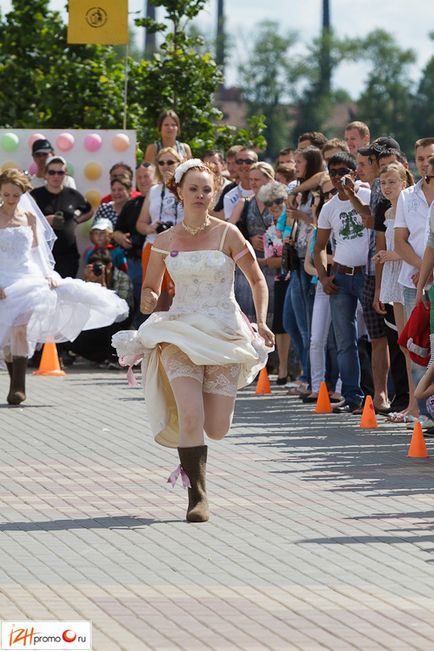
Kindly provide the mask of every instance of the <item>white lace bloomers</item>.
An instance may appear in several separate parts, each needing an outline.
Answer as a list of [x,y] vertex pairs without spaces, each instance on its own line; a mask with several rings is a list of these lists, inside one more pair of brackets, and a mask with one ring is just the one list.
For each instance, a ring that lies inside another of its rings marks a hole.
[[[114,335],[113,342],[122,363],[131,364],[143,358],[142,365],[143,386],[150,424],[156,441],[168,447],[177,447],[179,438],[177,410],[169,380],[186,374],[202,382],[204,392],[217,393],[221,395],[234,395],[234,391],[250,383],[265,365],[270,351],[245,318],[236,302],[233,290],[235,262],[221,250],[181,251],[168,252],[153,248],[159,252],[166,253],[165,261],[167,268],[175,283],[176,294],[168,312],[158,312],[151,315],[140,327],[138,331],[124,331]],[[182,355],[168,355],[166,343],[175,346],[188,357],[187,364],[183,364]],[[198,367],[197,371],[189,365],[188,360]],[[190,373],[184,369],[190,366]]]

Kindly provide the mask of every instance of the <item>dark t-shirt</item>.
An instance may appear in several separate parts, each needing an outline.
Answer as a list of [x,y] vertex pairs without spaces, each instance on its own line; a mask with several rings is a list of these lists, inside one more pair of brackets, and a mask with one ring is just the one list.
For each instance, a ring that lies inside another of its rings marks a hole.
[[125,233],[130,233],[133,247],[130,249],[125,249],[125,253],[127,257],[140,258],[143,245],[147,237],[137,232],[136,225],[145,198],[141,195],[140,196],[129,200],[122,209],[116,221],[116,230]]
[[385,198],[381,191],[379,179],[376,179],[372,185],[371,190],[370,208],[372,216],[374,217],[374,230],[376,231],[385,232],[386,228],[384,224],[385,213],[391,205],[390,201]]
[[31,191],[31,194],[44,215],[51,215],[57,212],[62,212],[64,219],[64,227],[61,229],[54,228],[57,239],[53,248],[53,254],[56,259],[56,254],[63,253],[75,253],[77,249],[75,234],[76,223],[73,218],[78,214],[88,213],[91,209],[91,206],[81,194],[75,189],[64,187],[61,192],[56,194],[48,191],[46,187],[41,187]]

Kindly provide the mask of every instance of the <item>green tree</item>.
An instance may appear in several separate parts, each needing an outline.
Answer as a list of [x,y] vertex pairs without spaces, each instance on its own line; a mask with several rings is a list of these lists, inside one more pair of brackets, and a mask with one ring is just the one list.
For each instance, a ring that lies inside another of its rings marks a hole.
[[[4,16],[0,15],[0,87],[4,90],[0,95],[0,119],[2,127],[101,128],[123,128],[125,70],[124,62],[114,47],[98,45],[67,45],[66,40],[66,27],[59,12],[49,10],[49,0],[13,0],[11,12]],[[155,137],[155,125],[157,116],[162,109],[172,107],[179,112],[184,128],[184,135],[199,154],[202,149],[216,145],[226,147],[245,134],[222,124],[222,115],[213,105],[213,95],[221,79],[219,71],[209,52],[200,54],[195,51],[196,38],[189,39],[184,32],[184,24],[202,8],[205,0],[163,0],[157,3],[165,8],[173,29],[166,34],[160,51],[149,61],[128,57],[129,74],[127,128],[137,129],[139,142],[143,145]],[[254,121],[247,133],[253,144],[262,147],[264,143],[261,133],[264,124],[259,119]],[[167,32],[167,24],[151,21],[154,31]]]
[[288,125],[290,118],[289,99],[293,94],[294,86],[300,75],[300,68],[291,52],[297,38],[295,32],[279,33],[279,23],[272,21],[265,21],[257,28],[246,62],[239,66],[240,84],[243,97],[248,105],[248,114],[252,116],[264,114],[266,123],[265,136],[267,143],[266,156],[274,158],[282,147],[288,144]]
[[[141,142],[146,143],[151,142],[159,137],[156,128],[157,117],[162,110],[170,108],[176,110],[182,124],[183,136],[197,153],[214,146],[225,148],[235,142],[242,134],[222,123],[223,115],[215,105],[214,95],[223,80],[222,74],[209,51],[203,51],[203,38],[196,33],[188,34],[187,23],[196,17],[205,4],[207,0],[151,0],[154,5],[165,9],[167,22],[161,23],[148,19],[138,19],[136,23],[152,31],[161,33],[164,37],[159,50],[150,60],[145,62],[145,74],[144,85],[140,90],[144,113],[144,124],[141,134]],[[256,121],[252,126],[250,141],[261,149],[264,145],[264,140],[258,132],[261,127],[261,121]]]
[[0,21],[0,86],[8,91],[0,94],[0,113],[3,126],[26,127],[36,126],[67,127],[122,128],[123,84],[124,67],[111,47],[86,45],[70,46],[66,45],[66,29],[59,12],[49,10],[49,0],[13,0],[11,11]]
[[[428,62],[423,71],[414,100],[412,113],[413,119],[414,134],[415,138],[426,137],[432,135],[434,122],[434,55]],[[434,42],[434,31],[429,35]]]
[[362,120],[369,124],[372,133],[378,136],[388,134],[396,136],[404,150],[412,147],[414,138],[412,113],[412,98],[413,82],[410,76],[410,67],[416,60],[416,54],[412,49],[401,49],[392,35],[382,30],[375,30],[361,41],[361,53],[366,61],[370,62],[371,68],[368,74],[366,85],[358,101],[358,107],[357,118]]
[[339,65],[344,61],[353,61],[358,58],[360,50],[358,41],[350,39],[338,39],[331,29],[325,29],[322,34],[309,45],[306,55],[300,65],[301,72],[305,80],[305,84],[297,99],[296,105],[297,117],[293,132],[295,140],[302,132],[313,130],[325,131],[324,125],[330,116],[335,102],[340,100],[342,93],[335,94],[332,85],[333,74]]

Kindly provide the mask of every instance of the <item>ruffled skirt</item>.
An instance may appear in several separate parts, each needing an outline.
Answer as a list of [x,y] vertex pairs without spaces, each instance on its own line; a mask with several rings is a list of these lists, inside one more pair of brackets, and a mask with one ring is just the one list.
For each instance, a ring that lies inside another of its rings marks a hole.
[[0,349],[11,344],[14,327],[25,326],[28,345],[28,356],[32,355],[36,345],[50,339],[56,342],[72,341],[84,330],[104,327],[116,321],[121,321],[127,318],[129,310],[127,303],[113,292],[95,283],[69,278],[62,279],[58,274],[54,274],[59,286],[51,290],[45,278],[35,275],[27,275],[11,279],[10,283],[3,287],[7,298],[0,300]]
[[251,382],[265,365],[271,349],[266,347],[263,340],[241,316],[237,319],[235,328],[227,327],[228,320],[218,321],[200,313],[175,315],[167,312],[153,314],[137,331],[121,331],[113,336],[112,342],[117,351],[121,364],[132,366],[142,360],[142,373],[145,402],[151,427],[155,440],[162,445],[169,447],[178,447],[179,436],[178,419],[175,399],[161,361],[161,343],[173,343],[188,356],[195,365],[216,365],[240,364],[238,388],[245,386]]

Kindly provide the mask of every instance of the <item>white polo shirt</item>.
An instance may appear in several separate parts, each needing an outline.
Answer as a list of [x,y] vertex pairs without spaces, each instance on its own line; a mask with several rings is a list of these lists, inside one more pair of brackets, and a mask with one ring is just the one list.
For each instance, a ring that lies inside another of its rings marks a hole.
[[[369,248],[369,231],[363,224],[362,218],[356,211],[349,200],[342,201],[336,194],[331,200],[324,204],[319,215],[318,224],[319,229],[330,229],[336,244],[333,260],[337,263],[346,266],[353,267],[366,265]],[[364,204],[369,204],[370,190],[363,187],[358,189],[357,195]]]
[[[408,243],[413,249],[416,254],[422,259],[428,238],[429,224],[429,207],[422,189],[422,179],[414,185],[401,191],[398,201],[395,219],[394,228],[406,228],[409,232]],[[398,280],[401,285],[415,289],[415,285],[411,278],[419,270],[403,260],[400,274]]]

